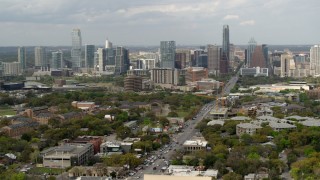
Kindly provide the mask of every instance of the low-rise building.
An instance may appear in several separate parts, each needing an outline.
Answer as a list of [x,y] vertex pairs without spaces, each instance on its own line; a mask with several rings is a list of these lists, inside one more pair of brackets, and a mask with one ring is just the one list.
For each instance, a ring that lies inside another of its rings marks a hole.
[[40,125],[36,122],[23,122],[21,123],[13,124],[6,126],[5,126],[0,129],[0,131],[4,133],[10,137],[14,137],[16,138],[21,136],[22,134],[27,133],[33,130]]
[[37,121],[39,124],[43,125],[47,125],[50,119],[56,117],[56,115],[52,113],[39,113],[39,114],[33,117],[33,119]]
[[214,119],[222,119],[220,118],[225,119],[228,117],[228,108],[214,108],[210,111],[209,115]]
[[71,144],[65,144],[61,146],[52,147],[48,149],[42,151],[40,155],[42,155],[43,159],[43,166],[45,167],[60,168],[64,168],[77,165],[84,165],[93,157],[94,153],[93,145],[91,143],[83,144],[73,144],[69,143]]
[[255,134],[258,129],[261,129],[261,127],[257,125],[249,123],[240,123],[242,124],[238,124],[236,127],[236,133],[239,137],[240,136],[244,134],[248,134],[251,135]]
[[191,153],[201,150],[206,150],[208,143],[208,142],[203,139],[205,138],[194,138],[190,140],[186,140],[183,144],[184,150],[187,152],[191,152]]
[[287,124],[289,123],[284,123],[270,122],[269,125],[273,130],[278,132],[285,129],[295,129],[296,127],[295,125]]
[[95,102],[79,101],[73,101],[71,105],[76,108],[78,108],[84,110],[91,110],[95,108]]
[[124,126],[129,128],[132,129],[130,128],[135,128],[137,125],[137,121],[130,121],[125,123],[124,122]]
[[94,152],[95,155],[96,153],[100,152],[100,146],[102,143],[102,137],[98,136],[80,136],[76,138],[77,139],[72,140],[72,143],[82,144],[86,144],[89,143],[93,144]]

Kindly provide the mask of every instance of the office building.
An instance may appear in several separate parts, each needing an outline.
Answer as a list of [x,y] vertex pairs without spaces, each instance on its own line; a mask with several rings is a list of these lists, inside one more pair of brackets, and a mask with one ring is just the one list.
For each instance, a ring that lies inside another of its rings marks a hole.
[[192,139],[188,140],[186,140],[183,144],[183,145],[185,152],[189,152],[192,153],[202,150],[206,150],[208,143],[203,137],[193,137]]
[[202,49],[198,49],[193,51],[192,66],[199,67],[199,62],[200,64],[199,60],[201,55],[205,54],[205,51]]
[[263,50],[264,47],[259,45],[260,46],[256,46],[253,53],[252,54],[251,60],[250,67],[255,67],[266,68],[267,66],[267,61],[265,57],[264,50],[263,52],[264,48]]
[[201,54],[198,58],[198,60],[197,67],[201,67],[206,68],[208,67],[208,58],[207,54]]
[[72,166],[81,165],[85,165],[92,158],[94,154],[94,150],[93,145],[92,143],[83,144],[79,144],[75,143],[73,144],[69,143],[71,144],[65,144],[61,146],[52,147],[48,149],[42,151],[40,154],[43,158],[43,165],[44,167],[57,168],[64,168]]
[[188,49],[176,49],[176,54],[179,54],[177,55],[179,56],[176,55],[176,61],[180,61],[181,63],[181,69],[188,67],[191,67],[192,66],[191,57],[191,51]]
[[291,53],[283,53],[285,54],[281,54],[281,64],[280,68],[281,68],[280,76],[283,77],[290,77],[290,69],[291,69],[295,68],[292,66],[295,66],[290,64],[294,63],[293,57]]
[[218,75],[219,73],[219,62],[220,56],[219,51],[219,47],[215,45],[208,45],[207,48],[208,67],[209,74],[210,73],[211,73],[215,75]]
[[21,72],[20,63],[18,62],[2,62],[3,74],[3,76],[16,76],[21,74]]
[[222,50],[222,54],[225,54],[228,62],[230,59],[230,46],[229,31],[229,27],[228,25],[224,25],[223,28],[223,37]]
[[112,48],[113,44],[112,46],[112,42],[111,42],[107,39],[106,38],[105,47],[106,49],[111,48]]
[[102,48],[98,48],[97,51],[98,63],[97,70],[100,72],[106,71],[107,60],[106,57],[106,49]]
[[43,47],[38,46],[40,47],[35,47],[35,66],[38,67],[47,67],[49,63],[48,64],[47,59],[46,49],[47,48]]
[[200,67],[191,67],[187,69],[186,74],[186,78],[185,76],[186,82],[192,82],[199,81],[203,79],[207,79],[208,77],[208,70],[206,68]]
[[320,45],[313,45],[315,46],[311,47],[310,52],[310,69],[313,70],[314,70],[314,74],[316,75],[320,75]]
[[246,62],[246,66],[249,67],[253,67],[251,66],[252,56],[254,51],[257,44],[255,40],[253,39],[255,38],[251,38],[248,43],[248,45],[246,57],[247,57]]
[[176,85],[180,84],[180,77],[182,76],[182,72],[183,70],[167,68],[156,68],[151,70],[151,79],[154,83],[159,84],[169,84]]
[[129,68],[129,63],[130,65],[129,58],[129,50],[123,47],[119,46],[115,48],[115,69],[116,67],[115,72],[117,74],[121,74],[126,73],[126,72]]
[[79,68],[83,67],[82,64],[82,60],[81,56],[82,50],[82,42],[81,33],[80,29],[73,29],[71,34],[72,38],[72,42],[71,57],[72,68],[77,71]]
[[220,68],[219,71],[220,75],[227,74],[228,72],[229,63],[228,60],[227,55],[224,53],[223,53],[219,63]]
[[253,77],[260,76],[267,76],[269,75],[268,72],[269,69],[267,68],[254,67],[252,68],[241,68],[240,71],[240,75],[243,76],[255,76]]
[[160,44],[160,60],[161,58],[160,67],[163,68],[175,68],[175,54],[176,48],[175,41],[161,41]]
[[64,64],[63,66],[64,62],[63,64],[63,53],[60,49],[59,51],[53,52],[52,51],[51,67],[51,68],[55,69],[59,69],[63,68]]
[[85,60],[86,68],[94,68],[95,64],[94,57],[95,59],[95,46],[93,45],[85,45]]
[[20,64],[20,66],[21,70],[25,70],[27,66],[26,57],[26,48],[24,47],[19,47],[18,50],[18,61]]
[[138,92],[142,90],[142,77],[133,75],[126,77],[124,81],[124,87],[125,91],[133,91]]
[[179,69],[183,69],[186,68],[187,64],[187,54],[182,52],[176,52],[175,57],[175,68]]

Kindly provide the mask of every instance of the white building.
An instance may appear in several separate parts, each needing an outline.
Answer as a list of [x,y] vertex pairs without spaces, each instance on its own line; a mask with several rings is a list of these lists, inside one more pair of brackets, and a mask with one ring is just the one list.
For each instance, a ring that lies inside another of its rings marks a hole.
[[268,76],[268,70],[270,69],[266,68],[255,67],[251,68],[241,68],[240,71],[240,75],[245,76],[255,76],[253,77],[260,76]]
[[315,70],[315,75],[320,75],[320,45],[313,45],[315,46],[311,47],[310,52],[310,68],[311,70]]
[[239,137],[240,136],[244,134],[248,134],[251,135],[255,134],[258,129],[261,129],[261,127],[257,125],[249,123],[240,123],[242,124],[238,124],[236,127],[236,133]]
[[208,142],[203,139],[205,138],[193,138],[195,139],[187,140],[183,143],[183,146],[186,152],[195,152],[201,150],[206,150],[208,143]]
[[3,75],[6,76],[13,76],[20,75],[21,73],[21,71],[20,62],[2,62],[3,70]]

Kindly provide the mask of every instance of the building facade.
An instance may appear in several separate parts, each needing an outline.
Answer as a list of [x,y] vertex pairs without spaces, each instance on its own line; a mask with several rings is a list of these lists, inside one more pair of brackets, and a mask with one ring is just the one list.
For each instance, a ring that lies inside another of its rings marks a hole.
[[225,54],[227,59],[228,62],[230,59],[229,54],[230,56],[230,46],[229,31],[229,27],[228,25],[224,25],[223,28],[223,35],[222,50],[222,54]]
[[161,41],[160,44],[160,60],[161,58],[160,67],[163,68],[175,68],[175,56],[176,46],[175,41]]
[[142,77],[133,75],[131,76],[129,76],[125,78],[124,83],[124,87],[125,91],[133,91],[138,92],[142,90]]
[[63,66],[64,62],[63,64],[63,53],[60,49],[59,51],[53,52],[52,51],[51,67],[54,69],[59,69],[63,68],[64,64]]
[[47,67],[48,65],[47,59],[46,48],[44,47],[42,47],[38,46],[40,47],[35,47],[35,66],[40,67]]
[[220,56],[219,51],[219,47],[215,45],[208,45],[207,48],[208,67],[209,74],[210,73],[211,73],[215,75],[218,75],[219,73],[219,58]]
[[151,79],[154,83],[159,84],[167,84],[178,85],[180,80],[179,80],[182,73],[182,70],[177,69],[165,68],[156,68],[151,70]]
[[3,73],[2,71],[3,76],[16,76],[21,74],[21,67],[20,62],[2,62]]
[[74,29],[73,29],[71,34],[72,38],[72,42],[71,57],[72,68],[75,70],[77,70],[82,67],[83,67],[81,55],[82,51],[82,40],[81,33],[80,29],[76,29],[78,28]]
[[21,70],[25,70],[27,66],[26,52],[26,48],[24,47],[19,47],[18,50],[18,61],[20,64],[20,66]]
[[95,64],[94,57],[95,59],[95,46],[93,45],[85,45],[85,64],[86,68],[94,68]]
[[248,45],[246,57],[246,66],[249,67],[253,67],[251,66],[252,60],[252,56],[257,44],[255,40],[253,39],[255,38],[251,38],[248,43]]
[[313,45],[315,46],[311,47],[310,52],[310,69],[313,70],[314,70],[314,74],[316,75],[320,75],[320,45]]

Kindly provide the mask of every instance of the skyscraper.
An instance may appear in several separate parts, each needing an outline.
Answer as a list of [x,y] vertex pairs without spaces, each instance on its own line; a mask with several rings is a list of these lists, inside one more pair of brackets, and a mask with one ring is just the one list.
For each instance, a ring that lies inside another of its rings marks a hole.
[[87,68],[94,68],[94,62],[95,64],[94,60],[95,50],[95,46],[93,45],[85,45],[85,63]]
[[253,39],[255,38],[251,38],[248,43],[247,56],[246,54],[247,59],[246,60],[247,64],[246,65],[247,67],[251,67],[252,55],[257,44],[255,40]]
[[26,51],[25,47],[19,47],[18,50],[18,61],[20,64],[21,71],[22,70],[26,69]]
[[43,47],[38,46],[40,47],[35,47],[35,66],[40,67],[47,67],[49,63],[48,64],[47,59],[46,49],[47,48]]
[[174,68],[175,66],[175,52],[176,48],[175,41],[161,41],[160,44],[160,60],[161,58],[160,67],[163,68]]
[[55,69],[59,69],[63,68],[63,53],[60,49],[59,51],[53,52],[52,51],[51,67],[51,68]]
[[81,33],[80,29],[73,29],[72,33],[72,41],[71,58],[72,67],[75,71],[76,70],[81,67],[82,62],[81,57],[81,52],[82,42]]
[[228,25],[224,25],[223,28],[223,37],[222,50],[222,54],[225,54],[228,62],[229,60],[230,47],[229,32],[229,27]]
[[208,62],[208,69],[209,73],[212,73],[216,75],[219,73],[219,57],[220,59],[219,51],[219,47],[215,45],[209,45],[207,46]]
[[265,68],[267,67],[264,51],[263,46],[259,46],[261,45],[257,46],[256,46],[253,53],[252,54],[252,58],[251,56],[252,60],[250,66],[251,67],[256,67]]
[[310,70],[314,70],[314,74],[317,75],[319,75],[320,73],[320,45],[313,45],[315,46],[311,47],[310,52]]
[[107,39],[105,43],[105,48],[112,48],[112,42],[111,42]]
[[126,73],[126,72],[129,68],[129,53],[128,49],[120,46],[115,48],[116,51],[115,56],[115,67],[116,65],[115,73],[117,74],[121,74]]

